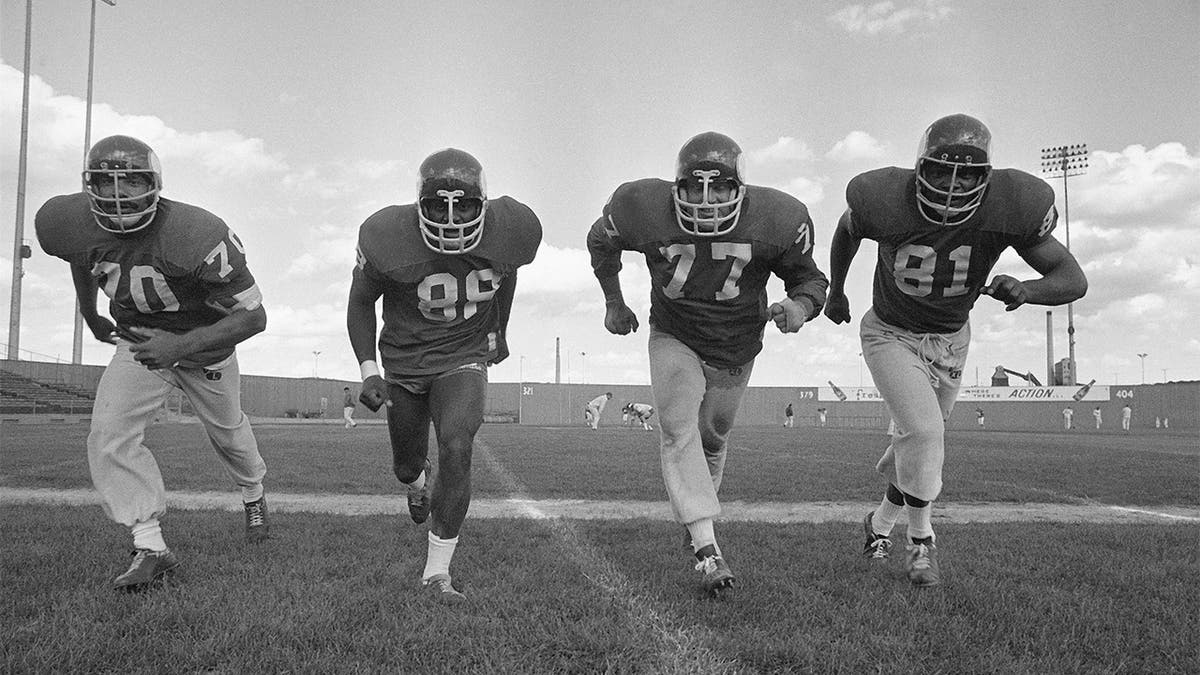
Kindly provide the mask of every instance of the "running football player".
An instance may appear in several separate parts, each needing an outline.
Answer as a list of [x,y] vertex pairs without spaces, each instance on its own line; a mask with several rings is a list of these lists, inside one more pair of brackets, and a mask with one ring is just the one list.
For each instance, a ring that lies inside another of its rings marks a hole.
[[[678,155],[674,180],[642,179],[618,186],[589,232],[587,245],[606,304],[604,326],[620,336],[637,330],[640,322],[624,300],[619,277],[622,250],[644,254],[651,277],[649,356],[652,388],[660,418],[660,447],[664,481],[675,519],[686,526],[703,590],[717,596],[733,584],[734,576],[715,537],[714,520],[720,513],[718,493],[725,465],[728,439],[757,354],[761,351],[764,325],[772,320],[783,333],[795,332],[822,310],[828,281],[812,259],[813,225],[805,205],[781,191],[746,184],[743,151],[729,136],[707,131],[685,142]],[[772,274],[783,280],[787,296],[768,305],[766,285]]]
[[[189,399],[227,473],[241,490],[247,541],[260,542],[268,538],[269,526],[263,484],[266,468],[240,400],[240,373],[234,346],[265,329],[266,319],[261,293],[247,266],[243,243],[221,219],[202,208],[160,197],[164,184],[157,154],[141,140],[121,135],[100,139],[89,151],[83,176],[83,192],[51,198],[37,213],[34,227],[43,250],[69,262],[81,316],[96,339],[116,345],[114,355],[99,381],[87,444],[90,472],[107,516],[131,529],[135,554],[129,568],[113,581],[117,590],[140,591],[179,565],[179,559],[165,544],[160,521],[167,509],[164,482],[153,453],[143,444],[145,429],[172,388],[181,389]],[[97,310],[97,289],[108,295],[111,320]]]
[[[862,239],[879,242],[873,285],[873,306],[862,316],[860,331],[863,355],[875,383],[895,419],[896,432],[876,468],[889,482],[879,506],[864,518],[864,555],[876,561],[888,558],[891,543],[888,537],[901,512],[907,512],[908,525],[905,564],[910,583],[928,587],[940,583],[930,505],[941,493],[945,424],[957,397],[970,340],[969,312],[980,294],[991,296],[1012,311],[1025,304],[1062,305],[1084,296],[1088,281],[1074,257],[1052,234],[1057,219],[1052,188],[1039,178],[1015,169],[993,169],[990,130],[976,118],[957,113],[934,121],[922,135],[915,169],[891,167],[866,172],[852,179],[846,190],[848,208],[840,218],[831,244],[831,287],[824,314],[837,325],[852,319],[843,283]],[[1011,246],[1041,277],[1022,281],[1005,274],[987,279],[999,255]]]
[[[446,149],[431,154],[418,168],[417,204],[387,206],[370,217],[361,225],[347,311],[348,336],[362,372],[361,402],[374,412],[386,405],[394,474],[406,489],[410,517],[419,524],[431,518],[422,584],[445,602],[465,598],[452,583],[449,568],[471,499],[470,474],[473,440],[483,421],[488,366],[509,356],[505,333],[513,300],[518,268],[532,261],[541,240],[541,225],[529,207],[507,196],[488,199],[483,168],[475,158],[462,150]],[[437,471],[431,476],[428,446],[431,421],[438,442]],[[381,363],[376,363],[376,302],[383,297],[383,326],[378,338]]]

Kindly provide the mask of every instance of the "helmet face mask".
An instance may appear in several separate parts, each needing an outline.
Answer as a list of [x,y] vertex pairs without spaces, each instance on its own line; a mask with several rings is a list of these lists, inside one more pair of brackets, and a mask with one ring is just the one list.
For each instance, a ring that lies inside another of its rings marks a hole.
[[111,136],[97,142],[88,153],[87,164],[82,174],[83,188],[89,199],[95,223],[104,230],[118,234],[126,234],[142,230],[152,222],[156,212],[162,185],[161,165],[155,152],[145,143],[128,136]]
[[991,173],[991,133],[982,122],[970,116],[959,114],[938,119],[926,130],[919,148],[915,174],[918,210],[927,221],[940,226],[953,226],[966,222],[982,204]]
[[487,206],[486,181],[481,165],[468,153],[454,149],[445,149],[429,156],[422,164],[418,172],[418,217],[423,241],[427,247],[438,253],[454,255],[465,253],[476,247],[482,239]]
[[681,149],[677,160],[673,197],[677,223],[682,230],[694,236],[705,237],[721,236],[736,228],[745,194],[744,170],[745,160],[741,149],[731,138],[715,132],[705,132],[690,139]]

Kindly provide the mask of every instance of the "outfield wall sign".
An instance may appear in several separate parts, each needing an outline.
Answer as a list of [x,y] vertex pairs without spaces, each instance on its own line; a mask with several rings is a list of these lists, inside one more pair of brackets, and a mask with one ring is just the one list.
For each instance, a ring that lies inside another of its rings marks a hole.
[[[1017,402],[1038,401],[1065,401],[1069,402],[1092,401],[1110,401],[1110,388],[1105,386],[1083,387],[1079,386],[1023,387],[995,387],[972,386],[960,388],[957,401]],[[883,398],[875,387],[841,387],[834,386],[818,388],[818,401],[875,402],[882,402]]]

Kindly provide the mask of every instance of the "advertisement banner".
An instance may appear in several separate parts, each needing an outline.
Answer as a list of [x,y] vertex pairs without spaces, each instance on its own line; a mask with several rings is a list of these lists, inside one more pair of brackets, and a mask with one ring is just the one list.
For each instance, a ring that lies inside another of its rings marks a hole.
[[[983,401],[992,402],[1057,401],[1110,401],[1110,387],[1084,385],[1082,386],[1062,386],[1040,387],[1029,386],[1013,387],[970,386],[960,388],[957,400],[973,402]],[[835,386],[818,388],[818,401],[875,402],[883,402],[882,397],[875,387],[839,387]]]

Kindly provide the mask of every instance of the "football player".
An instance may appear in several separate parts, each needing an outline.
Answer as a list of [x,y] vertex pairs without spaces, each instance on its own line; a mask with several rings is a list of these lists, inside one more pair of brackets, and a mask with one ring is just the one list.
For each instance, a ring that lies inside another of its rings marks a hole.
[[[115,345],[115,352],[98,385],[87,445],[91,477],[109,518],[132,529],[134,556],[129,568],[113,582],[118,590],[140,591],[179,565],[179,559],[166,545],[159,520],[166,511],[165,486],[153,453],[143,444],[145,429],[172,388],[185,392],[228,474],[240,488],[244,506],[246,538],[253,543],[267,539],[269,531],[263,483],[266,468],[241,402],[236,345],[265,329],[266,317],[261,294],[247,265],[243,244],[223,220],[203,209],[162,197],[163,181],[158,155],[141,140],[121,135],[100,139],[89,151],[83,176],[83,192],[51,198],[36,214],[35,229],[45,252],[68,261],[82,317],[96,339]],[[109,297],[111,320],[97,311],[98,287]]]
[[[541,224],[530,208],[508,196],[488,199],[484,170],[473,156],[459,149],[445,149],[429,155],[419,167],[416,204],[386,206],[361,224],[347,311],[347,331],[364,380],[359,400],[374,412],[386,405],[394,474],[405,487],[411,520],[419,524],[431,517],[422,585],[447,602],[465,597],[452,584],[449,568],[470,502],[470,469],[474,437],[483,422],[488,366],[507,358],[506,330],[514,295],[518,268],[532,261],[541,240]],[[431,476],[428,442],[431,421],[438,444],[437,472]],[[376,362],[376,302],[383,297],[383,326],[377,338],[381,363]]]
[[[941,491],[945,424],[957,397],[970,340],[969,313],[980,294],[991,296],[1012,311],[1024,304],[1061,305],[1083,297],[1088,283],[1076,260],[1052,234],[1057,219],[1053,190],[1041,179],[1015,169],[993,169],[990,130],[976,118],[957,113],[934,121],[921,138],[915,169],[884,168],[863,173],[851,180],[846,191],[848,208],[841,217],[831,244],[831,290],[824,312],[835,324],[850,322],[851,314],[843,283],[862,239],[878,241],[872,307],[862,317],[860,328],[863,355],[881,395],[895,419],[896,432],[876,467],[889,483],[878,508],[866,515],[864,555],[874,560],[887,559],[891,545],[888,535],[903,510],[909,522],[905,564],[909,580],[916,586],[934,586],[940,580],[930,506]],[[1003,274],[987,279],[998,257],[1011,246],[1041,277],[1023,281]]]
[[[619,277],[622,250],[644,254],[651,277],[649,356],[652,388],[660,418],[662,473],[675,519],[686,526],[704,591],[717,596],[732,585],[734,577],[715,538],[713,521],[720,511],[718,493],[726,459],[728,437],[763,339],[764,324],[772,320],[782,332],[795,332],[822,310],[828,281],[812,259],[813,225],[805,205],[783,192],[745,183],[743,150],[732,139],[720,133],[706,131],[687,141],[678,154],[674,180],[642,179],[618,186],[589,232],[587,241],[593,267],[606,301],[605,328],[621,336],[637,330],[640,322],[624,300]],[[787,296],[768,305],[766,285],[772,273],[783,280]]]

